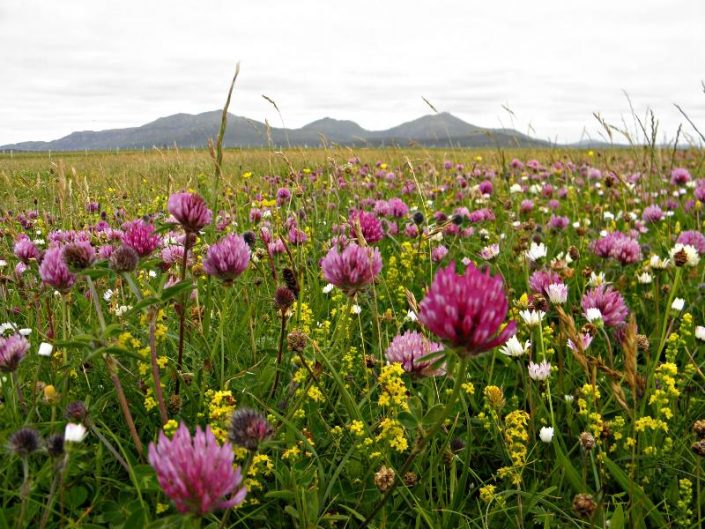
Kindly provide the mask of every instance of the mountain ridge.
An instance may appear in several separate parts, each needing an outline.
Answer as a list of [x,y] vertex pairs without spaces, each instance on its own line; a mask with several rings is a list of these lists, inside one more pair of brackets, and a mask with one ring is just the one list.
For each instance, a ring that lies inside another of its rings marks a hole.
[[[532,147],[549,146],[549,142],[534,138],[511,129],[489,129],[470,124],[447,112],[426,115],[385,130],[367,130],[352,120],[342,120],[326,117],[311,122],[299,128],[288,128],[272,127],[265,123],[228,113],[228,125],[223,143],[225,147],[316,146],[325,143],[354,146],[403,146],[407,145],[471,147]],[[215,138],[220,127],[221,111],[215,110],[196,114],[179,113],[161,117],[140,126],[115,129],[76,131],[52,141],[28,141],[0,146],[0,150],[35,151],[67,151],[153,148],[153,146],[206,147],[210,138]]]

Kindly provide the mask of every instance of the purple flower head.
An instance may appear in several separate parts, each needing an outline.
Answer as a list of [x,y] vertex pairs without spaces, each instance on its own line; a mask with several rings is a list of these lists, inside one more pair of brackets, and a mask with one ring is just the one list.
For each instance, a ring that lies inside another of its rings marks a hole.
[[372,283],[379,274],[382,268],[382,259],[378,248],[361,247],[354,243],[350,243],[347,247],[341,250],[334,246],[328,252],[321,262],[322,271],[325,280],[339,288],[349,296],[352,296]]
[[674,168],[671,173],[671,183],[674,185],[684,185],[691,180],[691,176],[688,170],[684,168]]
[[216,243],[212,245],[208,248],[207,255],[203,262],[204,269],[208,274],[217,278],[228,284],[245,271],[249,264],[250,258],[250,249],[248,245],[241,236],[234,234],[230,234],[225,236]]
[[650,205],[644,209],[642,215],[642,219],[647,223],[652,223],[661,221],[664,217],[664,213],[658,205]]
[[640,245],[638,241],[621,232],[613,232],[592,243],[591,247],[594,253],[599,256],[605,258],[612,258],[619,261],[623,265],[631,264],[637,262],[642,258]]
[[26,264],[32,259],[38,260],[40,256],[40,252],[31,240],[25,235],[23,235],[17,239],[14,245],[13,250],[16,257]]
[[491,276],[488,271],[483,273],[470,262],[463,275],[456,274],[454,261],[449,266],[437,272],[425,298],[420,303],[419,319],[430,331],[453,346],[462,350],[461,354],[473,356],[485,352],[505,343],[516,332],[516,324],[513,320],[504,326],[508,308],[508,303],[502,278],[498,276]]
[[[185,247],[180,244],[168,244],[162,248],[160,254],[162,263],[161,268],[166,271],[174,265],[180,265],[183,263]],[[192,262],[192,256],[190,253],[187,258],[187,266]]]
[[397,197],[389,199],[388,203],[389,214],[394,217],[399,218],[406,217],[409,212],[409,208],[405,202],[401,199]]
[[291,198],[291,193],[289,189],[287,188],[279,188],[277,192],[276,199],[277,205],[281,206],[282,205],[288,202]]
[[569,225],[569,221],[568,217],[552,215],[548,223],[549,228],[553,230],[561,230],[565,229]]
[[488,180],[483,180],[479,185],[479,191],[483,194],[487,195],[491,195],[493,191],[493,186],[492,182]]
[[439,245],[441,246],[435,247],[432,251],[431,256],[433,262],[440,262],[448,255],[449,251],[444,245]]
[[701,233],[697,231],[692,230],[688,231],[685,231],[680,234],[676,242],[685,245],[689,245],[694,247],[700,255],[705,254],[705,236]]
[[548,270],[536,270],[531,276],[529,280],[529,286],[532,291],[542,295],[546,295],[548,286],[555,283],[563,283],[560,275],[553,271]]
[[62,292],[68,291],[72,287],[77,277],[71,273],[64,259],[64,248],[60,247],[52,247],[45,254],[39,269],[40,276],[44,283]]
[[604,324],[609,327],[616,327],[622,325],[625,321],[629,313],[628,309],[621,294],[610,286],[601,285],[584,293],[581,302],[582,309],[586,314],[589,308],[595,308],[600,311]]
[[18,333],[5,338],[0,336],[0,371],[5,372],[11,372],[17,369],[20,362],[24,357],[29,349],[30,345],[26,338]]
[[531,211],[534,207],[534,202],[529,199],[525,199],[521,201],[520,206],[520,212],[523,213],[527,213]]
[[198,426],[193,438],[183,421],[171,440],[161,431],[157,443],[150,443],[148,451],[149,464],[154,468],[160,485],[166,494],[175,504],[178,511],[202,516],[217,510],[225,510],[243,502],[247,491],[242,484],[243,478],[239,467],[233,467],[234,452],[230,444],[219,445],[209,426],[203,431]]
[[360,210],[352,212],[349,217],[349,223],[351,227],[351,236],[355,237],[357,234],[357,226],[359,225],[362,235],[368,244],[373,244],[383,239],[384,235],[382,225],[379,219],[372,213]]
[[408,331],[401,335],[398,335],[393,339],[385,353],[387,360],[391,363],[400,363],[406,372],[422,376],[436,376],[445,374],[446,370],[444,365],[433,368],[432,365],[439,359],[435,358],[423,360],[429,355],[443,350],[443,346],[438,343],[432,342],[420,333],[415,331]]
[[185,231],[193,233],[197,232],[212,221],[212,212],[209,210],[205,201],[201,196],[195,193],[190,193],[182,192],[173,194],[169,198],[167,206],[169,213],[181,224]]
[[123,226],[124,233],[122,237],[123,245],[127,246],[135,250],[140,257],[145,257],[151,254],[160,244],[160,237],[155,233],[155,229],[153,225],[142,220],[138,219],[127,223]]

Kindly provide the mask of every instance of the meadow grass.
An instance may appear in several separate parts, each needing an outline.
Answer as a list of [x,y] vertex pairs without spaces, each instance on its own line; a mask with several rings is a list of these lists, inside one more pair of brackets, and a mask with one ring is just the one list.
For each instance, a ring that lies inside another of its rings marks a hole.
[[[223,150],[222,159],[206,150],[174,149],[102,153],[16,153],[0,155],[0,260],[0,318],[6,337],[28,328],[30,349],[16,368],[5,367],[1,375],[0,440],[3,444],[0,527],[363,527],[503,528],[508,527],[703,527],[702,455],[705,451],[705,411],[703,265],[674,245],[685,232],[703,232],[704,151],[650,146],[603,150],[347,149]],[[506,355],[497,348],[477,356],[445,344],[445,376],[421,376],[389,362],[385,353],[396,336],[415,329],[434,342],[443,342],[417,321],[419,305],[438,271],[453,261],[461,271],[471,261],[503,278],[520,345],[530,342],[524,354]],[[146,447],[163,431],[172,436],[178,424],[209,426],[221,443],[227,441],[232,413],[248,407],[264,414],[273,430],[254,450],[232,447],[248,491],[243,504],[197,517],[178,513],[149,465]],[[38,258],[22,265],[13,245],[25,235],[42,254],[49,246],[67,246],[84,236],[94,248],[119,247],[123,223],[142,218],[157,229],[161,244],[131,272],[118,273],[101,259],[77,273],[75,285],[61,293],[40,277]],[[383,270],[368,288],[349,296],[323,279],[320,263],[341,235],[368,247],[360,225],[350,220],[351,208],[373,212],[385,236],[373,245],[382,254]],[[182,189],[198,193],[213,210],[213,219],[187,247],[188,260],[171,262],[161,250],[183,243],[181,227],[168,221],[167,199]],[[203,270],[208,249],[226,233],[255,234],[249,268],[228,286]],[[622,296],[629,313],[614,325],[588,321],[585,294],[607,284]],[[52,457],[47,438],[64,432],[68,422],[83,424],[88,436]],[[25,456],[9,440],[22,427],[37,430],[43,447]],[[549,274],[568,291],[566,302],[555,301],[536,284],[539,273]],[[620,241],[601,257],[595,243],[619,232],[637,245]],[[275,293],[282,286],[299,293],[291,307],[275,307]],[[551,363],[548,379],[536,380],[528,364]],[[410,209],[396,214],[385,208],[391,198],[400,198]],[[87,416],[67,416],[67,405],[83,401]],[[538,325],[526,323],[530,311],[546,313]],[[36,354],[42,342],[54,345],[50,358]],[[657,204],[663,215],[645,219],[644,209]],[[672,179],[677,167],[688,171],[688,182]],[[546,256],[526,257],[536,245],[543,245]],[[704,254],[693,234],[687,244]],[[177,369],[178,349],[183,348],[183,368]]]

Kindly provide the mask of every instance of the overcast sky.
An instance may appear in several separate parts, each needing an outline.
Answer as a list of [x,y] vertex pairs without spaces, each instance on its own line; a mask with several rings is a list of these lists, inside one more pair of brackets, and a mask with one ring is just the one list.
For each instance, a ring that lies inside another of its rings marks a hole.
[[[298,127],[323,116],[354,120],[367,129],[384,129],[431,112],[421,98],[426,97],[440,111],[448,111],[473,124],[489,127],[511,126],[539,137],[575,142],[585,130],[594,138],[600,128],[591,113],[598,112],[617,124],[629,116],[629,105],[622,91],[628,92],[639,114],[653,107],[664,133],[673,136],[682,118],[672,103],[679,103],[701,129],[705,131],[705,96],[700,82],[705,79],[705,0],[491,0],[425,1],[356,0],[347,3],[315,0],[200,1],[2,0],[0,4],[0,144],[28,140],[52,140],[74,131],[137,126],[163,116],[180,112],[197,113],[222,107],[235,62],[241,61],[241,74],[231,108],[231,112],[278,125],[280,120],[262,93],[276,101],[288,127]],[[513,119],[503,105],[515,112]]]

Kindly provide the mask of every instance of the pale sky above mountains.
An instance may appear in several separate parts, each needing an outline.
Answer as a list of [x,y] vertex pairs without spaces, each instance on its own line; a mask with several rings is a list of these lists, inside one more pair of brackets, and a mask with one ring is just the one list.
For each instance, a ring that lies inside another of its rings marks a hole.
[[0,5],[0,144],[55,139],[74,131],[138,126],[159,117],[181,112],[198,113],[221,107],[237,60],[243,65],[230,111],[278,126],[282,123],[263,93],[277,102],[287,127],[298,127],[325,116],[355,121],[367,129],[383,129],[431,112],[421,97],[425,97],[440,111],[448,111],[468,122],[483,127],[510,127],[543,139],[571,142],[580,140],[585,131],[594,139],[601,128],[591,113],[599,112],[612,123],[634,129],[625,90],[640,117],[651,107],[662,125],[660,138],[674,136],[680,122],[686,133],[695,134],[672,104],[679,103],[705,132],[705,8],[704,0],[595,0],[590,2],[499,0],[488,2],[438,0],[434,2],[359,0],[345,4],[320,0],[238,2],[234,1],[178,1],[4,0]]

